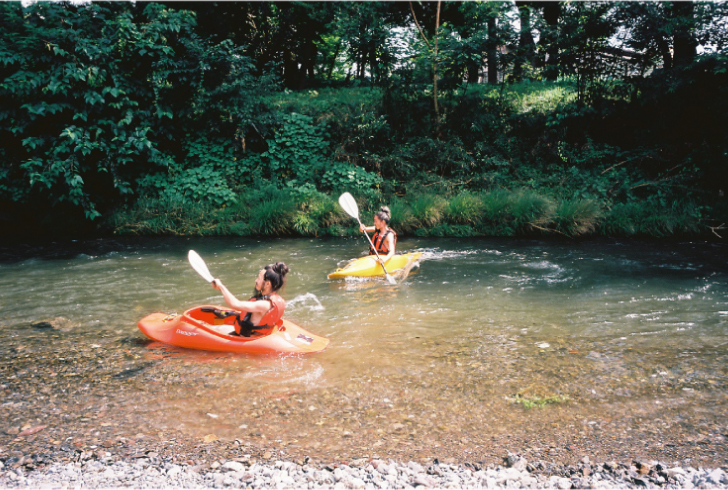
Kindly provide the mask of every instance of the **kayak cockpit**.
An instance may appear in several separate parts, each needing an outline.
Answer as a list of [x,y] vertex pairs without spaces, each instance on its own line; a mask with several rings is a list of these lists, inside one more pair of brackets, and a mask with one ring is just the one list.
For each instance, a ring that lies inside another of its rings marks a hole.
[[[255,340],[270,335],[276,327],[263,327],[259,329],[253,330],[250,336],[242,336],[235,334],[235,323],[238,319],[239,312],[232,310],[227,310],[212,306],[199,306],[186,311],[183,315],[184,321],[197,327],[205,330],[215,335],[234,341],[248,341]],[[278,331],[285,331],[285,326],[279,326]]]

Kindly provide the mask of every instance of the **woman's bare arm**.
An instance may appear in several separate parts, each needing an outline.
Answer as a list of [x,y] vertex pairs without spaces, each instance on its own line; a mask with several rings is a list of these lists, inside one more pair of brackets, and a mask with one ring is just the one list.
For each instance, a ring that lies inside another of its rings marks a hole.
[[219,290],[222,293],[223,297],[228,305],[235,310],[239,311],[255,313],[266,313],[271,307],[270,302],[265,300],[257,301],[243,301],[239,300],[217,279],[215,279],[212,284],[214,288]]

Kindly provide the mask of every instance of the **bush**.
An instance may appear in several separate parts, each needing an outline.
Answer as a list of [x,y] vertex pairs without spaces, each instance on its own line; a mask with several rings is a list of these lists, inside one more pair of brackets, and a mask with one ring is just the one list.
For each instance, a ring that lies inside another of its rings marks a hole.
[[414,220],[418,227],[424,228],[429,227],[433,227],[437,225],[442,221],[447,204],[446,200],[436,195],[423,193],[417,193],[410,201],[410,205]]
[[447,209],[446,214],[449,220],[456,224],[465,225],[474,225],[480,222],[482,218],[484,208],[484,204],[482,200],[478,195],[466,190],[459,193],[452,198],[449,203]]
[[550,224],[553,214],[553,202],[546,197],[529,190],[523,190],[514,194],[512,198],[511,211],[513,218],[514,226],[524,232],[533,228],[543,230]]
[[502,225],[511,220],[512,216],[511,210],[512,204],[512,196],[510,192],[500,189],[484,193],[481,198],[483,208],[483,221],[488,224],[495,225]]
[[384,180],[378,175],[368,172],[364,169],[347,163],[335,162],[324,173],[320,180],[320,189],[327,191],[341,192],[346,191],[358,193],[379,188]]
[[568,199],[559,202],[555,209],[553,220],[557,231],[572,237],[583,235],[590,234],[596,230],[602,217],[601,208],[595,200],[587,199]]
[[209,206],[202,203],[189,202],[184,196],[178,193],[169,192],[160,197],[154,198],[141,198],[135,204],[112,215],[109,219],[109,224],[116,234],[133,235],[210,235],[219,233],[219,222],[211,215]]
[[390,224],[398,233],[405,234],[414,231],[417,227],[412,209],[409,205],[406,200],[399,198],[393,198],[389,205],[391,216]]
[[616,204],[606,218],[604,226],[602,230],[603,234],[622,236],[641,236],[662,237],[676,235],[691,235],[700,233],[701,229],[700,222],[702,215],[703,208],[690,200],[678,201],[668,204],[654,196],[642,201]]
[[[222,127],[231,138],[237,126],[253,121],[266,83],[250,74],[250,60],[228,40],[215,45],[195,35],[195,17],[191,12],[174,10],[156,2],[138,6],[132,4],[40,2],[27,5],[0,3],[3,28],[0,32],[0,57],[2,69],[0,96],[4,102],[0,111],[0,140],[4,141],[0,164],[0,192],[8,188],[20,190],[0,197],[35,207],[40,212],[63,201],[81,207],[90,221],[130,199],[136,190],[135,181],[150,172],[166,171],[173,162],[182,160],[179,141],[189,132],[202,130],[212,121],[216,131]],[[218,185],[221,201],[228,202],[231,195]]]

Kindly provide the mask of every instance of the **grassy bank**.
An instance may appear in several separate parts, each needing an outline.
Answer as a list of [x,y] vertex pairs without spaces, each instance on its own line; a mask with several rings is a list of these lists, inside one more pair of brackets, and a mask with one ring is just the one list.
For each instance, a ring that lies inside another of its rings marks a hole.
[[[528,189],[508,190],[498,189],[479,192],[464,190],[448,194],[424,190],[384,199],[380,194],[372,193],[358,198],[361,217],[367,223],[380,204],[388,204],[392,211],[391,226],[402,235],[453,237],[488,236],[560,236],[573,238],[595,236],[645,237],[694,236],[710,234],[710,228],[704,224],[706,209],[689,200],[666,203],[654,198],[638,202],[612,204],[589,198],[559,198]],[[155,199],[144,199],[116,213],[106,223],[117,234],[128,235],[265,236],[341,236],[358,235],[357,222],[345,214],[337,202],[338,195],[329,195],[313,191],[305,193],[271,187],[245,193],[233,205],[221,207],[190,202],[183,197],[173,195]]]

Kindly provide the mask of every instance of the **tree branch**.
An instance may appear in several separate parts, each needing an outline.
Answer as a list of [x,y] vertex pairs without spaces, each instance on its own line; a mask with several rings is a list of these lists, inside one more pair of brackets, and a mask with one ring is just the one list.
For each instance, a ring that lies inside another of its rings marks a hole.
[[414,21],[424,41],[427,46],[428,50],[432,51],[432,49],[420,25],[417,20],[413,7],[412,3],[413,2],[409,1],[409,4]]
[[722,230],[726,229],[725,227],[725,223],[722,223],[722,224],[716,227],[708,226],[708,228],[710,228],[713,234],[714,234],[720,238],[722,239],[723,237],[718,234],[716,230]]

